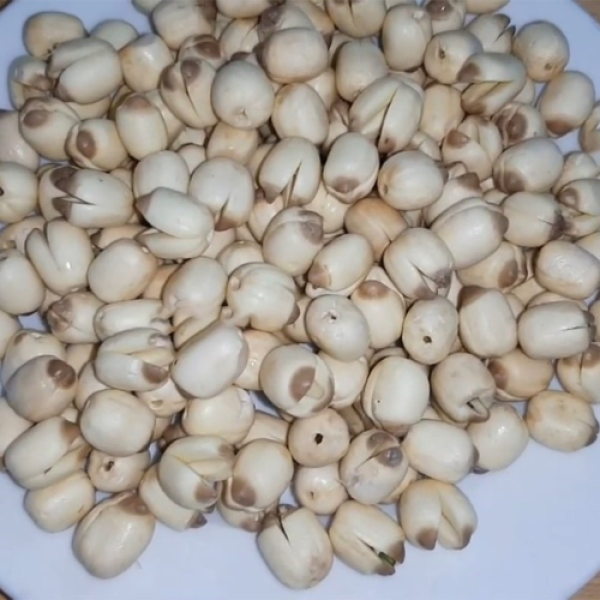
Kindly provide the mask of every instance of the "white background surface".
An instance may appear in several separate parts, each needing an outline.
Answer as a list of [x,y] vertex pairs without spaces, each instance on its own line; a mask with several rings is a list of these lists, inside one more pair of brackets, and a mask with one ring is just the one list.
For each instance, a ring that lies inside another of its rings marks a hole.
[[[71,532],[51,535],[38,531],[22,510],[23,492],[0,474],[0,586],[17,600],[246,600],[364,600],[368,597],[384,600],[564,600],[600,568],[600,443],[572,456],[550,451],[531,442],[523,457],[506,472],[470,477],[461,485],[472,500],[479,514],[479,527],[469,547],[460,553],[438,550],[431,553],[408,547],[406,560],[393,578],[362,577],[337,562],[329,578],[316,589],[298,593],[283,588],[270,574],[258,556],[253,536],[226,526],[215,514],[205,528],[177,534],[159,525],[150,548],[130,571],[115,580],[101,581],[88,576],[70,554]],[[148,30],[146,18],[135,12],[127,0],[17,0],[0,15],[0,72],[5,74],[11,59],[24,52],[21,40],[21,26],[28,15],[41,10],[64,10],[78,14],[89,28],[104,18],[126,17],[142,31]],[[517,26],[542,17],[560,25],[571,42],[572,56],[570,68],[583,70],[593,77],[600,91],[600,28],[569,0],[514,0],[506,10]],[[0,106],[9,106],[6,91],[0,89]]]

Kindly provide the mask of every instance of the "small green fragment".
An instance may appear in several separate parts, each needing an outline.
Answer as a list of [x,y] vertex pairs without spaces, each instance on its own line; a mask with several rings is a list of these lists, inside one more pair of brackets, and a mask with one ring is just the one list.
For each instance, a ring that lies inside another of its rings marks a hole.
[[379,551],[378,556],[379,559],[393,567],[395,566],[396,562],[393,558],[384,552],[380,552]]

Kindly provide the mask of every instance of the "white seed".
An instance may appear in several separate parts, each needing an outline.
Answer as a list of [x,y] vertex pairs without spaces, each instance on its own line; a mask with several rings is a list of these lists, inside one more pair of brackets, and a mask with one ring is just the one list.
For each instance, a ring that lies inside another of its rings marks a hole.
[[181,46],[185,39],[193,35],[211,34],[214,28],[217,12],[215,5],[211,3],[197,3],[186,0],[162,0],[153,8],[151,16],[152,23],[157,32],[172,50],[178,50]]
[[21,417],[11,408],[6,399],[0,397],[0,472],[4,470],[4,455],[7,449],[11,444],[15,440],[32,426],[32,423]]
[[548,390],[540,393],[530,399],[527,405],[525,420],[531,436],[536,441],[546,447],[563,452],[574,452],[594,443],[598,437],[599,425],[591,405],[586,401],[565,392]]
[[84,441],[78,426],[59,416],[55,416],[40,422],[23,433],[10,444],[4,454],[4,465],[10,476],[21,486],[27,489],[39,489],[51,485],[80,470],[84,467],[90,448]]
[[410,4],[401,3],[390,8],[386,14],[381,31],[381,43],[386,62],[394,71],[408,71],[420,67],[423,62],[426,48],[432,36],[432,27],[431,18],[427,12],[421,8]]
[[321,358],[300,345],[279,346],[269,352],[262,363],[259,374],[259,379],[262,389],[269,400],[278,408],[293,417],[300,418],[311,416],[327,408],[333,397],[333,377],[326,364]]
[[555,359],[566,358],[585,351],[595,336],[596,328],[593,315],[581,308],[577,303],[569,301],[559,301],[526,309],[519,319],[518,326],[519,343],[526,355],[533,359]]
[[553,78],[548,82],[540,94],[537,103],[539,110],[545,121],[548,132],[554,136],[561,137],[583,125],[586,120],[590,115],[594,106],[595,98],[594,82],[586,75],[578,71],[564,71]]
[[427,420],[422,420],[410,429],[404,441],[402,446],[411,466],[424,475],[433,479],[449,483],[456,483],[462,480],[472,469],[476,462],[476,450],[467,432],[455,425],[443,421]]
[[136,492],[125,492],[101,501],[85,516],[76,528],[73,538],[73,551],[75,556],[88,572],[94,576],[103,579],[115,577],[128,569],[138,560],[150,543],[154,533],[156,521],[145,504]]
[[43,355],[31,359],[18,368],[8,380],[5,386],[6,399],[10,407],[20,416],[32,422],[38,422],[59,415],[70,405],[74,398],[77,384],[77,377],[73,368],[64,361],[49,355]]
[[369,575],[373,574],[387,576],[395,574],[396,565],[403,563],[405,554],[404,545],[405,535],[399,524],[390,516],[375,506],[365,505],[353,500],[348,500],[340,506],[334,517],[329,530],[330,537],[335,554],[339,559],[358,572]]
[[504,234],[508,227],[508,220],[499,208],[489,204],[478,198],[472,198],[461,201],[444,211],[431,225],[431,231],[438,236],[450,251],[454,262],[454,267],[458,270],[467,268],[480,262],[494,253],[502,242]]
[[377,179],[379,161],[377,147],[365,136],[359,133],[351,132],[343,132],[335,140],[331,146],[323,168],[323,181],[326,189],[334,196],[343,202],[350,204],[359,199],[367,196],[372,189]]
[[58,12],[39,12],[28,18],[24,25],[23,38],[26,49],[31,55],[45,59],[51,54],[56,46],[66,41],[83,38],[86,34],[83,22],[75,15],[56,11]]
[[426,228],[412,227],[403,231],[387,248],[383,257],[383,263],[387,274],[401,293],[406,297],[412,299],[433,299],[439,291],[448,288],[454,263],[450,250],[438,235]]
[[417,210],[432,204],[439,199],[443,191],[444,179],[442,172],[433,160],[420,151],[404,151],[393,155],[383,163],[377,178],[377,188],[382,199],[395,209],[402,210]]
[[298,317],[298,309],[296,303],[296,287],[291,275],[275,266],[264,263],[249,263],[239,267],[230,275],[227,287],[227,307],[225,315],[228,321],[240,327],[250,326],[255,329],[271,332],[279,331],[285,325],[293,322]]
[[458,330],[458,314],[456,308],[449,300],[438,296],[430,300],[417,300],[409,309],[405,317],[402,332],[402,345],[412,359],[422,364],[431,365],[439,363],[449,355],[457,340]]
[[0,220],[6,224],[19,222],[33,212],[37,205],[37,180],[34,172],[21,164],[8,162],[0,162],[0,188],[2,192],[0,199]]
[[37,169],[39,163],[40,157],[38,153],[25,139],[20,131],[19,121],[20,111],[0,110],[0,160],[5,161],[18,163],[32,170]]
[[43,97],[45,98],[30,98],[24,105],[19,113],[19,130],[24,139],[35,151],[48,160],[66,160],[68,155],[65,149],[65,144],[71,128],[79,122],[79,117],[68,105],[57,98]]
[[497,399],[509,401],[527,399],[547,389],[554,375],[554,368],[551,360],[540,360],[530,359],[521,349],[516,349],[501,357],[491,359],[487,363],[487,367],[495,380],[497,388]]
[[301,205],[306,204],[314,198],[317,192],[321,178],[321,165],[318,150],[313,144],[303,137],[286,137],[274,145],[263,161],[258,174],[258,183],[268,201],[282,195],[285,205]]
[[95,489],[87,475],[81,471],[73,474],[58,482],[43,488],[28,491],[25,495],[23,505],[25,510],[39,528],[47,532],[53,533],[67,529],[78,523],[93,507],[95,503]]
[[131,93],[118,106],[115,113],[115,121],[118,133],[127,152],[135,159],[140,160],[149,155],[162,150],[166,150],[169,142],[167,127],[159,109],[145,96],[140,93]]
[[179,505],[170,499],[161,487],[158,477],[158,466],[153,464],[145,473],[139,485],[138,492],[140,497],[146,505],[151,513],[162,523],[168,527],[177,531],[183,531],[190,528],[196,529],[201,527],[206,524],[206,519],[200,511],[185,508]]
[[104,340],[119,333],[139,328],[152,328],[163,334],[168,334],[171,326],[166,318],[165,310],[160,300],[140,299],[136,300],[111,303],[98,308],[94,315],[93,322],[95,331],[100,340]]
[[66,353],[64,345],[51,334],[31,329],[21,329],[14,334],[8,341],[6,348],[1,370],[2,380],[4,386],[12,376],[22,365],[36,357],[44,355],[50,355],[62,360],[66,360]]
[[200,398],[211,398],[228,388],[244,370],[248,359],[248,346],[242,334],[241,330],[234,326],[215,322],[189,339],[180,349],[175,361],[171,367],[171,375],[176,384],[188,395]]
[[295,462],[305,467],[322,467],[336,462],[344,457],[348,450],[350,442],[350,436],[346,422],[335,410],[327,409],[316,415],[294,421],[289,428],[287,443],[288,448]]
[[286,446],[275,441],[264,439],[256,439],[244,445],[237,454],[231,475],[225,483],[223,501],[230,508],[257,511],[265,510],[277,501],[293,479],[293,460]]
[[38,274],[34,265],[22,253],[16,250],[0,250],[0,310],[11,315],[17,315],[33,313],[41,307],[44,300],[45,292],[44,283]]
[[247,169],[230,158],[222,157],[216,157],[208,160],[200,164],[191,176],[188,192],[198,202],[206,205],[215,217],[215,229],[219,231],[239,226],[247,222],[253,205],[255,195],[251,175]]
[[151,410],[131,394],[118,390],[108,389],[93,393],[86,402],[81,413],[80,420],[82,435],[96,450],[115,456],[127,457],[140,452],[146,448],[150,443],[155,423],[155,417]]
[[406,474],[408,467],[408,462],[397,439],[389,433],[376,429],[371,429],[356,436],[350,444],[348,451],[340,463],[340,478],[350,497],[364,504],[377,504],[396,488]]
[[570,55],[569,43],[562,31],[555,25],[547,21],[539,20],[525,25],[517,33],[512,44],[512,52],[524,62],[528,76],[536,82],[548,82],[562,72],[569,61]]
[[412,425],[420,421],[429,402],[430,394],[430,387],[427,375],[421,365],[409,359],[396,356],[389,356],[376,364],[372,369],[366,382],[361,399],[362,407],[365,413],[374,423],[378,427],[396,436],[403,436]]
[[404,299],[387,276],[384,270],[379,267],[374,267],[364,282],[358,286],[351,296],[352,303],[358,308],[367,321],[370,336],[370,347],[374,349],[386,348],[395,343],[401,336],[406,308]]
[[[313,28],[301,27],[294,27],[273,32],[264,42],[259,51],[258,58],[266,73],[271,80],[277,83],[288,83],[305,82],[321,74],[328,67],[328,50],[324,40],[320,33]],[[302,48],[302,52],[288,52],[292,48]]]
[[451,484],[433,480],[421,480],[413,483],[404,491],[399,503],[400,523],[410,543],[424,550],[433,550],[438,543],[444,548],[457,550],[465,548],[469,543],[478,523],[474,507],[469,500],[459,488]]
[[91,450],[86,471],[94,487],[99,491],[107,493],[117,493],[132,490],[137,488],[144,474],[151,464],[150,451],[145,451],[125,457],[112,456],[97,450]]
[[359,234],[368,239],[373,249],[375,261],[380,261],[386,248],[409,226],[401,213],[379,198],[374,196],[368,196],[356,202],[349,207],[344,217],[343,224],[348,233]]
[[188,435],[202,435],[217,436],[229,443],[236,444],[242,441],[249,432],[253,422],[255,410],[250,394],[245,390],[236,386],[231,386],[223,392],[211,398],[193,399],[187,403],[181,417],[181,426]]
[[600,261],[578,245],[566,241],[556,240],[550,242],[541,248],[535,260],[535,276],[539,283],[549,291],[557,293],[574,300],[583,300],[589,297],[600,285]]
[[459,318],[459,332],[462,343],[468,352],[481,358],[489,358],[502,356],[517,348],[517,323],[509,304],[502,292],[498,290],[481,288],[476,286],[467,286],[462,288],[460,295]]
[[350,107],[348,127],[350,131],[360,133],[376,143],[379,154],[392,154],[406,148],[418,130],[423,112],[423,93],[420,87],[406,78],[391,75],[376,80],[360,92]]
[[98,254],[89,267],[87,275],[88,283],[91,290],[98,298],[107,303],[134,300],[141,295],[156,273],[158,266],[158,261],[149,251],[134,240],[122,239],[114,242]]
[[118,51],[138,37],[138,33],[134,26],[125,20],[117,19],[107,19],[97,24],[90,32],[90,36],[92,36],[106,41]]
[[333,515],[337,510],[348,498],[346,490],[340,480],[338,463],[333,463],[320,467],[297,467],[293,483],[293,491],[300,505],[319,515],[326,516]]
[[[367,239],[361,235],[349,233],[336,237],[323,248],[316,256],[311,267],[306,276],[307,280],[306,294],[313,296],[329,293],[336,293],[340,295],[349,295],[364,281],[373,264],[373,251]],[[350,264],[346,259],[350,254],[356,259]]]
[[346,101],[353,102],[362,91],[375,81],[388,75],[389,69],[384,53],[370,39],[347,41],[341,44],[335,55],[335,82],[337,93]]
[[503,403],[494,403],[489,410],[489,418],[484,422],[474,422],[469,425],[467,430],[478,452],[475,472],[484,473],[490,471],[505,469],[518,459],[525,449],[529,440],[529,432],[527,426],[517,411],[513,406]]
[[509,223],[508,228],[504,234],[507,241],[520,246],[534,248],[543,246],[561,235],[566,226],[564,217],[560,206],[552,195],[547,193],[523,192],[517,192],[507,197],[501,204],[502,210]]
[[[230,125],[242,129],[255,129],[267,122],[273,112],[275,97],[271,83],[261,68],[249,62],[241,60],[237,60],[229,63],[219,70],[212,84],[211,93],[212,104],[218,118]],[[285,36],[287,31],[279,33]]]
[[438,33],[428,41],[423,57],[423,65],[429,77],[442,84],[449,85],[456,84],[459,80],[459,73],[470,57],[483,51],[483,46],[478,37],[467,29],[457,29]]
[[257,538],[257,544],[259,551],[272,573],[285,585],[293,589],[309,589],[321,582],[329,573],[333,564],[333,550],[327,532],[314,513],[305,508],[297,508],[287,505],[280,505],[271,513],[267,514]]

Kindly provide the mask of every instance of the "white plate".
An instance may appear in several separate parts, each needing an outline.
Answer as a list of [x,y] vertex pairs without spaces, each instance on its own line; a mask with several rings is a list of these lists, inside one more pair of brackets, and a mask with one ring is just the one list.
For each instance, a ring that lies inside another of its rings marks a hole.
[[[317,588],[300,594],[278,585],[258,556],[253,536],[226,526],[215,514],[204,529],[176,533],[158,525],[154,540],[137,565],[120,577],[109,581],[97,580],[88,575],[71,556],[71,532],[51,535],[39,531],[21,509],[23,494],[6,476],[0,476],[0,586],[17,600],[220,600],[283,600],[302,597],[307,600],[363,600],[370,596],[382,600],[565,600],[600,568],[600,443],[571,456],[550,451],[531,442],[523,457],[505,472],[470,477],[461,485],[473,502],[479,515],[479,527],[469,547],[460,553],[438,550],[430,553],[408,547],[406,560],[393,578],[367,577],[356,574],[338,562],[327,580]],[[118,17],[130,20],[141,32],[148,29],[147,19],[135,11],[127,0],[17,0],[0,15],[0,73],[5,74],[11,59],[24,52],[21,40],[22,25],[28,15],[43,10],[61,10],[78,14],[89,28],[102,19]],[[568,0],[513,0],[506,10],[516,25],[543,18],[559,24],[571,42],[572,58],[569,68],[584,70],[600,85],[600,29],[586,14]],[[9,106],[5,90],[0,91],[0,106]]]

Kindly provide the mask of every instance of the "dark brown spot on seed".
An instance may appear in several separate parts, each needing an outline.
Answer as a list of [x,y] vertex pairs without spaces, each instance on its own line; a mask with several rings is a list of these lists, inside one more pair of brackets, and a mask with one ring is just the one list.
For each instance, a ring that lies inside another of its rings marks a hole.
[[72,444],[76,439],[80,437],[80,431],[78,425],[65,420],[63,420],[61,424],[61,436],[69,443],[67,444]]
[[450,146],[457,148],[461,148],[467,145],[470,141],[469,137],[463,133],[457,130],[453,130],[448,133],[445,142]]
[[303,237],[312,244],[317,245],[323,244],[324,236],[324,231],[322,226],[320,222],[314,219],[311,219],[300,222],[300,231]]
[[499,235],[500,236],[504,236],[504,235],[508,229],[510,223],[508,218],[504,215],[500,213],[494,213],[494,227]]
[[331,281],[330,274],[326,267],[319,263],[315,262],[310,269],[307,275],[307,280],[316,288],[326,288],[330,285]]
[[47,368],[47,372],[49,376],[54,382],[57,387],[63,389],[67,389],[73,386],[77,379],[75,371],[68,363],[59,359],[53,359],[48,362]]
[[457,81],[460,83],[475,83],[481,78],[482,74],[481,70],[478,65],[472,62],[467,62],[461,69],[458,74]]
[[331,185],[332,189],[340,193],[344,194],[349,193],[355,189],[360,185],[359,181],[353,178],[349,177],[338,177],[333,181]]
[[249,508],[254,506],[257,499],[255,490],[249,481],[242,477],[239,476],[232,478],[231,483],[230,494],[233,501],[240,506]]
[[81,130],[83,131],[79,131],[76,137],[76,147],[79,152],[85,157],[89,159],[93,158],[97,154],[97,149],[94,137],[89,131]]
[[179,89],[179,82],[176,71],[176,65],[171,65],[164,69],[161,75],[160,83],[160,87],[167,91],[175,91]]
[[582,367],[587,368],[593,368],[600,364],[600,347],[596,344],[591,344],[588,348],[583,354],[582,361]]
[[137,493],[125,493],[117,503],[119,507],[124,512],[136,516],[145,516],[151,514],[147,506],[142,499]]
[[315,378],[315,367],[305,366],[296,370],[290,381],[288,390],[292,398],[298,402],[304,398],[312,386]]
[[52,198],[52,204],[53,208],[61,214],[65,219],[69,219],[73,206],[73,202],[70,201],[64,198]]
[[62,191],[66,191],[66,187],[71,176],[73,176],[77,171],[74,167],[62,166],[52,170],[49,176],[50,182],[58,189]]
[[215,489],[209,484],[205,481],[201,480],[197,485],[194,491],[194,498],[199,502],[204,504],[208,504],[214,502],[217,498],[217,494]]
[[139,197],[136,201],[136,207],[139,212],[144,216],[148,210],[151,200],[151,194],[146,194]]
[[168,377],[168,367],[155,365],[150,363],[144,363],[142,367],[142,374],[145,380],[153,384],[159,384],[164,382]]
[[563,136],[570,132],[574,129],[573,125],[567,121],[560,119],[552,119],[547,121],[546,122],[546,126],[549,132],[556,136]]
[[435,529],[425,529],[416,536],[416,542],[418,546],[424,549],[429,550],[433,550],[437,543],[438,535],[438,531]]
[[505,264],[500,270],[498,274],[498,285],[501,290],[505,290],[512,287],[517,283],[519,276],[519,268],[516,259],[511,259],[505,263]]
[[559,238],[565,233],[568,228],[568,224],[563,214],[558,210],[555,213],[555,220],[553,224],[549,234],[550,240],[554,240]]
[[202,70],[202,64],[199,60],[193,59],[186,59],[181,62],[181,72],[184,82],[188,85],[192,84],[194,81],[200,77]]
[[222,51],[219,43],[217,39],[210,35],[203,35],[198,37],[197,41],[193,45],[194,48],[199,56],[205,57],[208,59],[218,59],[222,57]]
[[197,511],[190,520],[188,524],[189,528],[196,529],[203,527],[207,524],[207,520],[203,513]]
[[461,308],[465,308],[470,305],[474,303],[489,292],[487,289],[477,286],[466,286],[461,289],[459,296],[459,303]]
[[506,367],[502,364],[501,359],[492,359],[488,362],[487,367],[488,371],[490,372],[496,384],[497,388],[501,390],[505,390],[510,380],[510,374]]
[[367,449],[372,451],[377,449],[381,446],[388,444],[392,444],[396,443],[395,437],[385,431],[375,430],[369,437],[366,441],[366,445]]
[[141,94],[131,94],[125,99],[121,105],[121,108],[125,109],[125,108],[133,110],[150,110],[154,108],[153,104],[144,96]]
[[473,172],[469,172],[455,178],[461,185],[467,189],[475,191],[479,191],[481,188],[479,179],[477,175]]
[[473,528],[470,526],[465,526],[462,531],[461,534],[461,548],[462,548],[466,547],[469,543],[474,532]]
[[397,562],[395,563],[401,564],[404,562],[405,556],[405,546],[403,541],[399,541],[394,544],[388,548],[387,554]]
[[526,186],[520,174],[509,169],[504,169],[497,178],[495,178],[496,183],[500,190],[510,194],[525,190]]
[[384,284],[378,281],[370,280],[362,283],[356,290],[357,296],[367,299],[379,299],[385,297],[391,290]]
[[37,128],[45,125],[49,121],[50,117],[50,112],[43,110],[33,110],[26,113],[23,118],[23,125],[30,128]]
[[403,454],[399,446],[389,448],[378,454],[376,458],[377,462],[387,467],[394,468],[401,464],[403,459]]
[[299,306],[295,304],[288,320],[285,325],[290,325],[294,323],[300,316],[301,312]]
[[425,9],[430,16],[434,20],[443,20],[447,19],[449,15],[452,11],[452,7],[447,0],[432,0],[426,4]]

